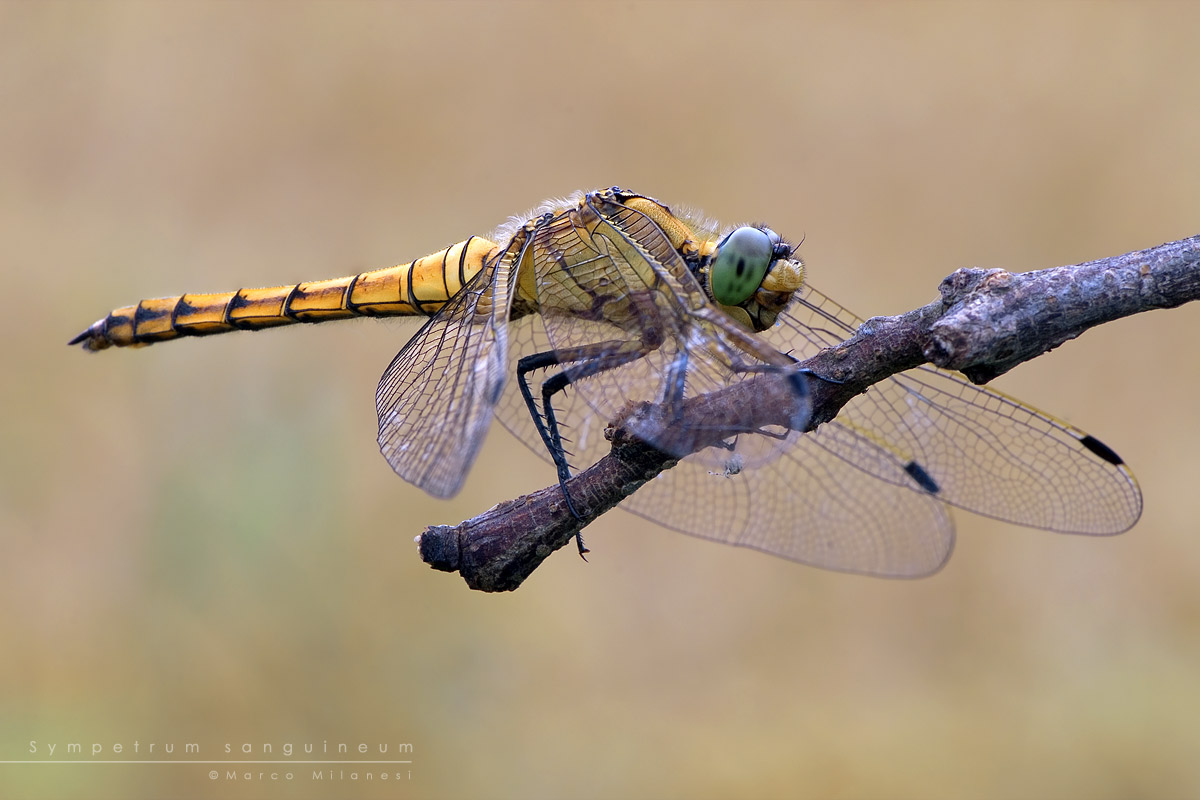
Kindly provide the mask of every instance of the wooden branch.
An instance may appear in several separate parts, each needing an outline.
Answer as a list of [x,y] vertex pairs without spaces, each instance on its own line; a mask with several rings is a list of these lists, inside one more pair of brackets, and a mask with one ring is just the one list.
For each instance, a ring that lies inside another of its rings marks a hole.
[[[1200,235],[1147,250],[1081,264],[1016,274],[1000,270],[960,269],[941,282],[941,300],[899,316],[870,318],[850,339],[803,362],[805,369],[843,383],[812,380],[810,430],[834,418],[845,403],[878,381],[927,362],[960,372],[979,385],[1077,336],[1096,325],[1147,310],[1173,307],[1200,298]],[[571,541],[577,532],[661,472],[672,467],[678,460],[640,441],[619,427],[611,431],[611,453],[570,480],[569,491],[582,520],[572,515],[557,484],[497,506],[456,526],[431,526],[417,539],[422,559],[436,569],[459,572],[471,588],[486,591],[512,591],[551,553]],[[787,424],[795,397],[787,377],[770,373],[686,402],[682,426],[715,429],[708,440],[696,439],[692,453],[725,437],[715,422],[730,421],[728,430],[746,430],[745,425]],[[750,391],[757,401],[745,402]]]

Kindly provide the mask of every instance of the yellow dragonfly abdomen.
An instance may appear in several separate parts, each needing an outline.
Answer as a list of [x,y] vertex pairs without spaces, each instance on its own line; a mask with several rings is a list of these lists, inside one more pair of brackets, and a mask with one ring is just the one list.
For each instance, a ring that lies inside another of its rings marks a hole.
[[203,336],[239,330],[255,330],[297,323],[310,323],[364,316],[430,316],[442,308],[499,250],[497,244],[480,237],[473,237],[407,264],[332,279],[266,288],[244,288],[229,293],[191,294],[145,300],[113,311],[70,341],[95,352],[114,346],[142,346],[183,336]]

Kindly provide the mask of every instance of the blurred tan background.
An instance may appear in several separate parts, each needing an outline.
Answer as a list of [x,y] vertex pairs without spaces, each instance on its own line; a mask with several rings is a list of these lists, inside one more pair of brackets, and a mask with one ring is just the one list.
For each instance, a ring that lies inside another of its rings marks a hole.
[[1200,795],[1200,471],[1195,306],[1146,315],[1101,328],[998,381],[996,386],[1066,418],[1113,445],[1139,474],[1147,507],[1138,527],[1114,540],[1056,536],[956,513],[960,541],[950,565],[929,580],[896,583],[835,574],[674,534],[617,511],[589,529],[590,564],[563,549],[514,594],[488,597],[420,563],[411,540],[428,523],[453,523],[554,480],[550,469],[497,426],[460,498],[436,502],[396,478],[376,451],[373,388],[416,323],[363,321],[221,337],[87,356],[65,342],[109,309],[144,297],[331,277],[419,257],[569,190],[619,184],[732,221],[763,221],[804,242],[813,284],[864,316],[904,311],[935,298],[939,279],[962,265],[1027,270],[1113,255],[1200,233],[1200,14],[1191,4],[377,3],[11,3],[0,5],[0,261],[5,289],[0,395],[0,761],[46,757],[47,745],[199,742],[208,758],[266,743],[412,743],[411,780],[314,782],[304,767],[290,783],[212,781],[200,765],[0,765],[0,793],[7,797],[721,797],[1176,797]]

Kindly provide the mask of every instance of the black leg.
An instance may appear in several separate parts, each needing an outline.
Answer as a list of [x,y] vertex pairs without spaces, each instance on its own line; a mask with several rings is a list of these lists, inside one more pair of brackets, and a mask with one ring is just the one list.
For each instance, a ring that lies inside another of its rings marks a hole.
[[[582,521],[583,517],[576,509],[570,495],[567,484],[571,476],[566,452],[552,401],[553,395],[566,389],[572,382],[621,366],[645,355],[645,351],[632,349],[629,342],[615,343],[608,342],[562,351],[546,351],[521,358],[517,365],[518,386],[539,434],[553,461],[568,509],[576,519]],[[572,365],[552,375],[542,383],[542,404],[540,410],[535,401],[529,384],[528,373],[537,369],[544,369],[566,363]],[[581,534],[577,532],[576,537],[580,555],[587,553]],[[614,347],[624,347],[613,353]]]

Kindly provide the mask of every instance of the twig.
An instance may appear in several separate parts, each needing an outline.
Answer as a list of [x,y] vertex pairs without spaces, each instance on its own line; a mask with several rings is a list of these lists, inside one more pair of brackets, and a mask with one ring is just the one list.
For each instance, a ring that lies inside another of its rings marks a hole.
[[[899,316],[871,318],[848,340],[803,362],[814,374],[843,382],[811,381],[813,410],[808,429],[833,419],[846,402],[880,380],[927,362],[963,372],[973,383],[982,384],[1104,322],[1148,310],[1173,307],[1200,298],[1200,235],[1150,249],[1077,265],[1016,274],[1000,270],[960,269],[941,282],[941,300]],[[502,504],[456,526],[431,526],[418,539],[422,559],[438,570],[459,572],[471,588],[487,591],[512,591],[552,552],[571,541],[576,532],[678,461],[635,438],[618,426],[612,433],[611,452],[568,482],[572,500],[582,519],[576,519],[566,507],[558,484]],[[771,373],[687,402],[682,425],[714,429],[713,441],[721,439],[720,420],[738,418],[729,430],[745,430],[747,412],[756,414],[753,425],[786,424],[793,400],[791,385],[782,377]],[[697,441],[693,452],[714,442]],[[746,392],[753,392],[756,402],[745,402]]]

